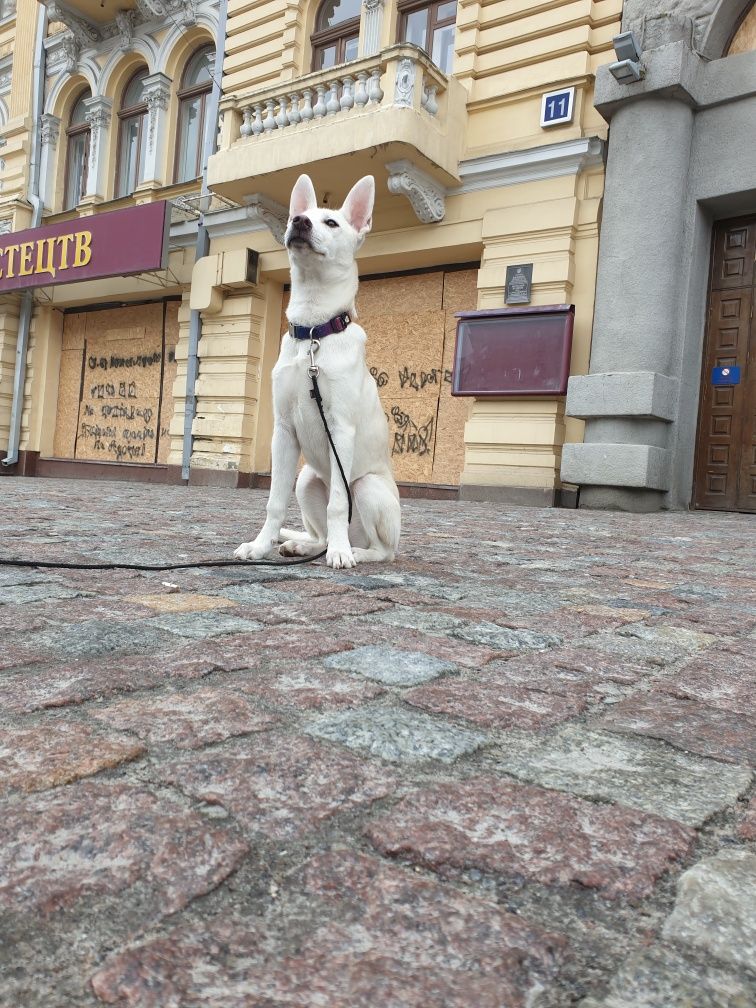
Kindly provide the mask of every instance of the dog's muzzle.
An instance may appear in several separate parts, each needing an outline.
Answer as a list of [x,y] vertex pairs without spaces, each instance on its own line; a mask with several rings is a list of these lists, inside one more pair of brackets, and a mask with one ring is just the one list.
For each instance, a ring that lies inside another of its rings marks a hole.
[[287,245],[291,245],[293,242],[298,241],[311,246],[312,223],[310,219],[303,215],[298,215],[293,217],[290,223],[290,231],[287,241]]

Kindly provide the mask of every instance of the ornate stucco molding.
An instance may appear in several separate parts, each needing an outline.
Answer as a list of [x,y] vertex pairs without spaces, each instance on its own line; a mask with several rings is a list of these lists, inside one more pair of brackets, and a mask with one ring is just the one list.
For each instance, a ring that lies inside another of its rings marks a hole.
[[48,145],[54,149],[57,145],[60,131],[61,120],[57,117],[51,114],[43,114],[40,119],[40,141],[42,145]]
[[47,4],[48,16],[50,23],[60,22],[68,29],[81,47],[93,45],[102,40],[102,33],[96,26],[77,15],[64,4],[55,0],[51,0]]
[[416,215],[421,222],[426,224],[440,222],[445,216],[445,189],[434,179],[419,169],[410,161],[402,160],[385,165],[389,173],[388,188],[393,195],[403,195],[409,200]]
[[148,108],[148,128],[147,149],[149,153],[154,147],[161,113],[166,111],[169,107],[171,90],[171,80],[164,74],[159,72],[144,78],[142,94]]
[[289,214],[286,207],[271,199],[260,194],[254,194],[246,200],[247,206],[255,211],[257,216],[268,228],[277,242],[282,245],[284,244],[284,237],[288,221]]

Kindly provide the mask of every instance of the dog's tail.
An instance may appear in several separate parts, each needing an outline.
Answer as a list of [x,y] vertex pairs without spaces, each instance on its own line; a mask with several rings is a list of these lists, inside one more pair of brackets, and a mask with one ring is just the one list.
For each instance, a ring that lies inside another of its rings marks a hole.
[[305,531],[301,531],[282,528],[279,537],[281,541],[291,541],[304,544],[311,544],[315,541],[313,537]]

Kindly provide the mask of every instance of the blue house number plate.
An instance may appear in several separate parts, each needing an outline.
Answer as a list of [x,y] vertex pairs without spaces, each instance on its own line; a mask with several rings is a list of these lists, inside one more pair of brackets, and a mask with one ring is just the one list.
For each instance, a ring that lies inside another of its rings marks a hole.
[[541,128],[572,122],[574,106],[575,88],[571,87],[557,91],[547,93],[542,96],[541,121]]
[[713,386],[730,386],[740,384],[740,366],[728,366],[726,367],[717,367],[713,368],[711,381]]

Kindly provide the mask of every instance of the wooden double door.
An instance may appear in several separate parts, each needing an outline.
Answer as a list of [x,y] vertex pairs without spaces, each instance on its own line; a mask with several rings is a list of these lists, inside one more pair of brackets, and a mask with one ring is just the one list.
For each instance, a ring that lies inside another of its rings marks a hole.
[[[694,507],[702,509],[756,512],[756,324],[753,316],[756,293],[756,216],[718,223],[714,233],[708,320],[703,360],[694,477]],[[739,369],[739,381],[735,384],[714,384],[713,369],[730,369],[729,375],[719,376],[729,381],[735,368]]]

